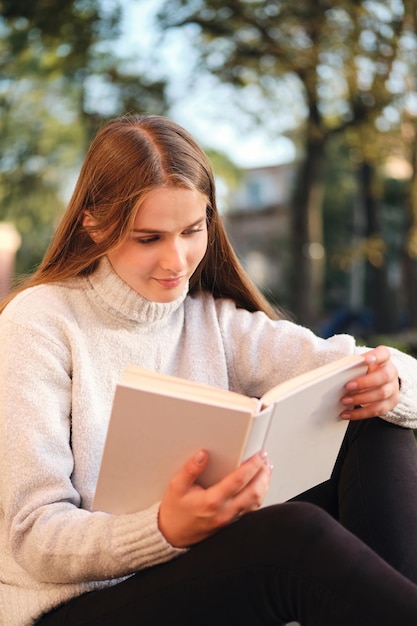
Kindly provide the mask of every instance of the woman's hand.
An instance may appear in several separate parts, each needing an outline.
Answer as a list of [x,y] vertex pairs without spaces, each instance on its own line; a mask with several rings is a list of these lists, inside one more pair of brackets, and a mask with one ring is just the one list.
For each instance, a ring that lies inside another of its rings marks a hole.
[[343,419],[357,420],[375,417],[391,410],[398,404],[400,397],[400,387],[397,369],[391,359],[390,351],[384,346],[380,346],[363,354],[368,367],[366,374],[351,381],[345,386],[347,393],[342,399],[345,409],[341,415]]
[[272,466],[268,463],[266,453],[261,452],[253,456],[215,485],[206,489],[196,484],[196,481],[207,465],[208,455],[206,451],[200,449],[172,479],[162,499],[159,512],[159,528],[169,543],[176,547],[187,547],[206,538],[220,528],[237,519],[247,512],[256,510],[260,507],[268,490]]

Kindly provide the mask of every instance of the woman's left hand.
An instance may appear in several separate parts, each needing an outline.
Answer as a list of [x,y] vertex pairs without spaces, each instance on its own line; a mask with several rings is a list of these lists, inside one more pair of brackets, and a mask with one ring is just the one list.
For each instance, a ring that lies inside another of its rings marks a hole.
[[341,415],[342,419],[359,420],[378,416],[391,410],[398,404],[400,397],[400,387],[397,368],[392,361],[389,349],[385,346],[380,346],[363,354],[368,367],[367,373],[347,383],[345,387],[347,394],[341,399],[345,408]]

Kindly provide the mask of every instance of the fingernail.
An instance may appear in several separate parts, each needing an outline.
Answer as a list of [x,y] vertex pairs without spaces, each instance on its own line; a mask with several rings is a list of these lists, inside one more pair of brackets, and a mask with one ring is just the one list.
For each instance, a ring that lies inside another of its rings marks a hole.
[[195,461],[198,465],[199,464],[203,463],[206,457],[206,452],[203,450],[199,450],[194,456],[194,463]]
[[345,386],[346,389],[351,390],[356,390],[358,387],[358,383],[355,381],[349,381]]
[[260,450],[258,453],[258,455],[263,461],[267,461],[266,460],[268,456],[268,453],[264,450]]

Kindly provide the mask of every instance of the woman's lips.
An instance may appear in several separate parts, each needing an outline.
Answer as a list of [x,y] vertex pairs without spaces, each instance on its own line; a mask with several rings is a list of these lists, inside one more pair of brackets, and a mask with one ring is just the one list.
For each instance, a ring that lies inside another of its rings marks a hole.
[[178,276],[180,277],[161,279],[163,278],[156,278],[155,281],[160,285],[165,288],[174,288],[179,286],[182,282],[184,278],[183,276]]

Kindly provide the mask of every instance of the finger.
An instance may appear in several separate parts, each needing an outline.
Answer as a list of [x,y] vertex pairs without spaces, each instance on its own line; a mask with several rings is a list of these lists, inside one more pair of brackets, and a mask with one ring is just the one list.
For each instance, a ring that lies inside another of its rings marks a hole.
[[374,403],[366,406],[357,406],[353,409],[348,411],[346,410],[341,414],[341,418],[345,420],[355,421],[377,417],[378,417],[391,410],[386,403]]
[[254,455],[244,462],[235,470],[218,483],[217,487],[221,490],[224,498],[232,498],[245,489],[258,473],[260,470],[268,465],[267,454],[265,451],[261,451]]
[[368,351],[363,354],[365,361],[368,365],[371,371],[377,367],[391,359],[391,352],[386,346],[382,345]]
[[258,510],[261,506],[264,500],[269,488],[271,478],[272,466],[264,466],[258,473],[246,489],[238,494],[231,502],[229,508],[229,522],[235,522],[248,513]]
[[388,359],[380,362],[371,367],[368,368],[368,372],[364,375],[350,381],[345,385],[345,389],[349,392],[346,396],[350,395],[356,397],[360,393],[367,390],[378,389],[387,386],[391,386],[392,389],[397,389],[399,386],[398,371],[391,359]]
[[394,395],[399,398],[399,388],[398,379],[393,379],[379,376],[374,379],[370,377],[365,381],[359,381],[357,389],[351,390],[342,397],[341,401],[344,405],[353,407],[355,405],[368,403],[387,399]]
[[378,412],[370,414],[367,408],[359,407],[353,410],[346,410],[342,412],[340,416],[342,420],[351,421],[358,421],[373,418],[378,416]]
[[208,460],[208,453],[204,450],[198,450],[173,477],[170,484],[175,487],[179,492],[185,493],[197,480],[207,466]]
[[398,403],[400,398],[400,394],[398,382],[396,382],[353,396],[343,398],[342,401],[346,407],[340,416],[345,419],[362,419],[381,415],[393,409]]
[[237,516],[254,509],[258,508],[264,497],[268,488],[272,466],[267,462],[265,453],[260,453],[252,457],[220,481],[205,491],[206,502],[205,515],[214,520],[216,525],[221,526],[229,523]]
[[360,404],[366,404],[378,401],[388,400],[393,397],[397,402],[399,399],[399,383],[397,378],[392,379],[385,376],[381,379],[380,375],[375,381],[375,384],[369,384],[367,388],[358,390],[345,395],[342,399],[342,403],[346,406],[352,406]]

